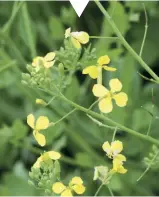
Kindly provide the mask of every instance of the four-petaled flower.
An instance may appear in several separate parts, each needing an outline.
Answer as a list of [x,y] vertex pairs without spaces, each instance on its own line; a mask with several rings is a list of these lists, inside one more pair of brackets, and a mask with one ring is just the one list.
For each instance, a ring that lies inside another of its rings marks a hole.
[[43,162],[47,161],[49,159],[53,160],[57,160],[60,159],[61,155],[61,154],[55,151],[49,151],[44,153],[37,159],[38,160],[34,163],[33,167],[36,168],[40,168],[40,163]]
[[111,141],[111,145],[108,141],[104,142],[104,143],[102,147],[103,149],[106,153],[109,158],[113,158],[118,155],[119,155],[119,154],[123,149],[123,145],[121,141],[117,140],[112,142]]
[[[110,113],[112,111],[113,107],[112,100],[114,99],[116,103],[119,107],[123,107],[126,106],[128,99],[128,97],[126,93],[122,92],[120,92],[122,88],[122,85],[120,81],[116,78],[117,79],[111,79],[109,83],[110,89],[110,91],[103,86],[104,85],[99,84],[95,84],[93,87],[93,93],[95,96],[100,98],[99,101],[99,108],[101,112],[106,113]],[[116,93],[119,92],[121,93]]]
[[72,179],[69,184],[69,186],[65,186],[62,182],[58,182],[54,183],[52,187],[52,191],[57,194],[61,194],[61,196],[73,196],[72,193],[73,192],[74,192],[78,194],[83,194],[85,192],[85,188],[83,184],[83,180],[79,177],[76,177],[72,178]]
[[54,61],[56,54],[53,52],[49,52],[51,53],[45,54],[47,55],[43,57],[39,56],[38,56],[33,59],[32,66],[37,68],[38,70],[40,67],[41,66],[47,69],[53,66],[55,62],[55,59]]
[[97,64],[98,65],[95,65],[89,66],[84,69],[83,70],[82,74],[89,74],[90,77],[94,79],[97,79],[99,75],[100,69],[102,68],[108,71],[116,71],[116,68],[111,67],[107,66],[110,62],[110,58],[106,55],[104,56],[102,56],[98,59]]
[[78,32],[71,32],[71,28],[67,28],[69,29],[66,29],[65,34],[65,38],[69,38],[69,36],[72,42],[75,47],[75,48],[79,49],[81,48],[81,44],[85,44],[89,42],[89,37],[88,33],[82,31]]
[[40,130],[44,130],[48,128],[49,126],[49,122],[48,118],[44,116],[40,116],[36,121],[36,124],[35,122],[35,118],[33,114],[31,114],[27,116],[27,122],[29,126],[33,129],[33,134],[36,140],[40,146],[45,146],[46,142],[45,136],[43,134],[39,133]]

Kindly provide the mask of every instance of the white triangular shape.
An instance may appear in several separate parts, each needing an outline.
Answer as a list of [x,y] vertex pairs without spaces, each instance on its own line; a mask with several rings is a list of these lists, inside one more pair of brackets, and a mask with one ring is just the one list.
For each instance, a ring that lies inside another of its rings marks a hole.
[[89,1],[90,0],[69,0],[73,7],[79,17],[80,17],[83,12]]

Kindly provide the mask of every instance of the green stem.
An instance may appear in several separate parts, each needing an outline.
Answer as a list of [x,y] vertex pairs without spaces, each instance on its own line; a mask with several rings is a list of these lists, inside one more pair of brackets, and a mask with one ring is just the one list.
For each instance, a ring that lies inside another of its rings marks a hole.
[[60,122],[65,119],[70,115],[78,109],[74,109],[72,110],[60,119],[54,123],[53,122],[53,126],[54,126]]
[[143,8],[144,8],[146,23],[145,26],[145,30],[143,39],[140,51],[139,55],[141,58],[143,50],[146,38],[147,34],[148,26],[148,18],[145,6],[144,2],[143,4]]
[[117,133],[118,128],[116,127],[113,134],[112,141],[112,143],[115,139],[116,131]]
[[97,36],[89,36],[89,38],[96,39],[108,39],[119,40],[119,38],[117,37],[111,37]]
[[[141,139],[145,139],[144,140],[152,143],[157,145],[158,146],[159,146],[159,142],[158,140],[146,135],[140,133],[132,129],[126,127],[118,123],[111,119],[100,114],[87,109],[88,108],[84,108],[84,107],[77,104],[68,99],[63,95],[61,93],[61,97],[58,98],[62,98],[60,99],[64,100],[71,105],[77,109],[86,113],[92,116],[93,117],[103,121],[105,121],[114,126],[116,126],[122,130]],[[50,94],[52,94],[51,91]]]
[[120,40],[121,42],[125,47],[131,54],[140,64],[156,81],[159,81],[159,78],[153,71],[143,60],[132,48],[125,39],[120,32],[113,20],[105,9],[102,5],[98,0],[94,0],[98,7],[104,15],[106,18],[108,22]]
[[112,197],[114,197],[114,195],[110,187],[109,186],[108,184],[107,186],[109,191]]
[[97,190],[94,196],[95,197],[96,197],[102,188],[104,184],[102,183]]
[[159,153],[159,151],[157,151],[157,152],[152,159],[149,165],[139,178],[138,177],[137,182],[147,173],[153,163],[157,157]]

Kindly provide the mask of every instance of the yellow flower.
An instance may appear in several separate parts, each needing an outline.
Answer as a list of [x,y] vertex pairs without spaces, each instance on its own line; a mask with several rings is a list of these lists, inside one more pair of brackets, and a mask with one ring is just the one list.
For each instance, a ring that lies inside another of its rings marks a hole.
[[82,179],[79,177],[76,177],[72,178],[72,179],[69,184],[69,186],[65,186],[62,182],[58,182],[54,183],[52,187],[52,191],[57,194],[61,194],[61,196],[73,196],[72,193],[73,192],[77,193],[78,194],[83,194],[85,191],[85,187],[84,187]]
[[81,48],[81,44],[85,44],[89,42],[89,37],[88,33],[82,31],[78,32],[71,32],[71,28],[67,28],[69,29],[66,29],[65,34],[65,38],[66,38],[70,37],[72,42],[75,47],[75,48],[79,49]]
[[94,65],[86,67],[83,71],[82,74],[89,74],[90,77],[94,79],[98,78],[100,69],[102,68],[108,71],[116,71],[116,68],[111,67],[107,66],[110,62],[110,58],[106,55],[104,56],[102,56],[98,59],[97,64],[98,65]]
[[112,172],[123,174],[125,174],[127,171],[128,170],[123,167],[123,162],[117,159],[114,159],[113,162],[113,167]]
[[121,141],[118,140],[116,141],[111,142],[111,145],[108,141],[104,142],[104,144],[102,146],[103,150],[106,152],[108,157],[111,158],[112,158],[120,153],[123,149],[123,145]]
[[40,163],[43,161],[44,162],[48,160],[49,159],[53,160],[57,160],[60,159],[61,155],[61,154],[55,151],[50,151],[46,152],[40,156],[34,164],[33,167],[36,168],[40,168]]
[[27,116],[27,122],[29,126],[33,129],[33,134],[35,138],[39,145],[44,146],[46,144],[46,140],[44,135],[38,132],[41,130],[44,130],[48,128],[49,126],[49,122],[48,118],[44,116],[40,116],[36,121],[36,124],[35,121],[35,116],[34,118],[33,114],[31,114]]
[[[109,83],[110,89],[110,91],[103,86],[104,85],[99,84],[95,84],[93,87],[93,93],[95,96],[100,98],[99,101],[99,108],[101,112],[105,113],[109,113],[113,110],[113,106],[112,101],[114,99],[116,103],[119,107],[123,107],[126,106],[128,99],[128,97],[126,93],[122,92],[120,92],[122,88],[122,85],[120,81],[116,78],[117,79],[111,79]],[[120,93],[117,93],[118,92]]]
[[45,54],[47,55],[43,57],[39,56],[38,56],[33,59],[32,66],[35,67],[40,68],[38,67],[42,66],[48,69],[49,68],[53,66],[55,62],[55,60],[54,59],[56,54],[53,52],[49,52],[51,53]]

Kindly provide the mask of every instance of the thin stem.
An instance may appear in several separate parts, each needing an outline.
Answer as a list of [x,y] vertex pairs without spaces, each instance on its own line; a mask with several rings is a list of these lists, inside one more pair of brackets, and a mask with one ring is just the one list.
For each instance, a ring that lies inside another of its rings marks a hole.
[[151,130],[153,119],[153,117],[151,117],[151,119],[149,123],[147,134],[148,137],[149,135]]
[[119,40],[119,38],[117,37],[111,37],[107,36],[109,37],[99,36],[89,36],[89,38],[94,39],[108,39]]
[[87,115],[92,121],[98,125],[98,126],[107,128],[113,130],[117,128],[115,127],[114,127],[107,125],[104,124],[91,116],[87,114]]
[[45,106],[45,107],[51,104],[53,100],[56,100],[54,99],[58,96],[53,96],[50,100]]
[[145,5],[146,4],[142,3],[144,9],[145,15],[145,21],[146,19],[145,26],[145,30],[143,39],[140,51],[139,55],[141,58],[143,50],[146,38],[147,34],[148,26],[148,19],[147,12],[145,6]]
[[131,54],[140,64],[156,81],[159,81],[159,78],[153,71],[143,60],[132,48],[125,39],[122,35],[114,22],[108,13],[102,5],[98,0],[94,0],[98,7],[104,15],[116,34],[120,40],[121,42],[125,47]]
[[[88,114],[97,119],[108,122],[110,124],[117,127],[123,131],[124,131],[139,138],[152,143],[157,145],[158,147],[159,145],[159,140],[158,140],[154,138],[140,133],[123,125],[122,125],[107,117],[95,112],[77,104],[72,101],[68,99],[61,93],[58,94],[60,94],[59,98],[65,101],[69,104],[75,108]],[[48,93],[48,94],[52,95],[54,94],[50,91],[48,90],[44,90],[43,91]]]
[[77,110],[76,108],[72,110],[60,119],[57,121],[53,123],[50,123],[50,126],[54,126],[65,119],[70,115]]
[[97,80],[97,84],[102,84],[102,67],[100,66],[98,66],[98,72],[99,72]]
[[104,184],[102,183],[97,190],[94,196],[95,197],[98,195]]
[[112,143],[115,139],[116,133],[118,129],[117,127],[116,127],[113,134],[112,141]]
[[159,153],[159,151],[157,151],[157,152],[152,159],[149,165],[139,178],[137,179],[137,183],[140,179],[141,181],[141,179],[148,171],[152,165],[154,161],[157,157]]
[[107,186],[111,196],[114,197],[114,195],[110,187],[109,186],[108,184]]
[[87,109],[88,108],[84,108],[84,107],[77,104],[68,99],[63,95],[61,93],[61,97],[58,97],[64,100],[71,105],[77,109],[86,113],[100,120],[105,121],[114,126],[116,126],[122,130],[128,133],[137,137],[145,140],[146,141],[150,142],[159,146],[159,142],[158,140],[146,135],[140,133],[132,129],[126,127],[118,123],[111,119],[100,114]]

